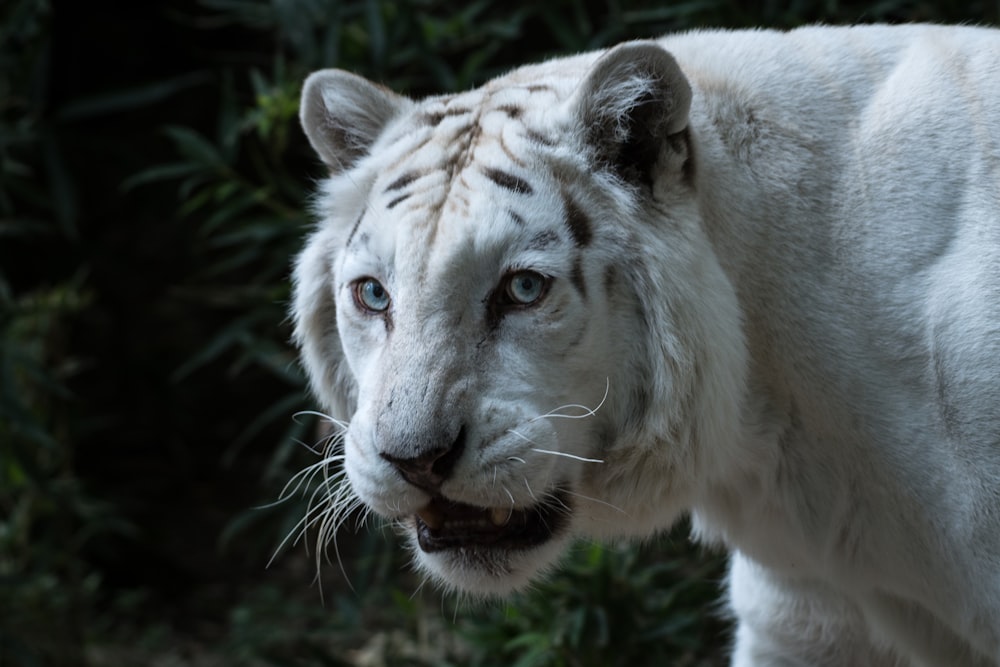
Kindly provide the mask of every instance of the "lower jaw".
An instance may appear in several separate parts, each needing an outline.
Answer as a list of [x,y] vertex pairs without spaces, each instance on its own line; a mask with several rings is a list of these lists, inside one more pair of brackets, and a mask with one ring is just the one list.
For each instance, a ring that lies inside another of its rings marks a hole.
[[444,588],[475,596],[504,597],[517,590],[525,589],[545,570],[556,563],[569,543],[571,519],[570,496],[563,488],[556,488],[534,507],[515,511],[500,526],[489,510],[435,498],[406,524],[418,569],[428,574]]
[[[476,545],[426,552],[414,543],[414,558],[418,569],[427,574],[439,585],[448,590],[488,598],[501,598],[528,588],[546,571],[557,563],[571,540],[567,534],[559,534],[533,547],[519,549],[493,548]],[[416,543],[416,536],[412,533],[412,541]]]

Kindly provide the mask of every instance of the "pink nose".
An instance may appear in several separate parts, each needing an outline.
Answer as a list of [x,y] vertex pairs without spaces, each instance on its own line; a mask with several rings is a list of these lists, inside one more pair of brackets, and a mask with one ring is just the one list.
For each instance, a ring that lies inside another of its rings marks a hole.
[[444,447],[439,447],[418,453],[414,456],[402,456],[385,452],[380,453],[381,457],[395,467],[408,482],[424,490],[434,493],[438,491],[443,483],[451,474],[465,447],[465,428],[463,427],[452,445]]

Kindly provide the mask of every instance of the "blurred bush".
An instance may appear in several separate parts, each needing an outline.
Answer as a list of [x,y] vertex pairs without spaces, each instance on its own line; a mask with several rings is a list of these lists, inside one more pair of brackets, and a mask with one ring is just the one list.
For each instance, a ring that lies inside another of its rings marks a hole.
[[273,551],[304,515],[309,491],[264,510],[294,473],[317,459],[309,447],[324,437],[317,423],[290,416],[311,406],[287,339],[288,266],[310,224],[305,212],[313,180],[323,177],[297,126],[298,87],[309,70],[331,66],[345,67],[414,96],[469,87],[522,62],[691,27],[764,25],[784,28],[807,22],[947,20],[997,23],[996,2],[798,0],[788,2],[568,0],[544,2],[409,0],[180,0],[132,4],[107,0],[5,0],[0,15],[0,665],[394,665],[716,665],[728,639],[712,604],[722,572],[720,558],[696,553],[680,531],[644,548],[580,546],[551,581],[505,605],[475,606],[422,588],[392,535],[369,526],[340,536],[337,543],[350,586],[337,565],[322,568],[322,604],[310,581],[316,572],[301,543],[279,554],[271,571],[263,571]]

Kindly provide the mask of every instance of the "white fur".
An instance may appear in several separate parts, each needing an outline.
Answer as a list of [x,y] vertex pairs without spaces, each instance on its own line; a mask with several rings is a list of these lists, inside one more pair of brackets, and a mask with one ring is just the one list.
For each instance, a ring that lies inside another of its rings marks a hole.
[[[464,95],[411,102],[342,72],[316,73],[304,90],[303,126],[332,172],[319,201],[320,225],[296,263],[295,330],[315,392],[334,417],[347,421],[344,463],[355,492],[369,507],[412,531],[412,517],[429,499],[378,455],[450,439],[464,425],[468,446],[440,492],[451,499],[482,507],[530,507],[559,485],[573,491],[568,530],[538,549],[498,553],[413,551],[420,565],[447,585],[479,593],[503,593],[526,584],[555,563],[570,538],[651,535],[690,511],[699,537],[733,550],[729,600],[739,623],[733,665],[1000,665],[1000,34],[988,29],[910,26],[690,33],[659,41],[672,59],[643,44],[525,67]],[[508,312],[490,329],[484,303],[511,269],[529,269],[555,278],[549,293],[532,308]],[[661,146],[651,186],[611,168],[618,148],[644,130]],[[390,321],[364,314],[353,304],[351,282],[362,277],[378,278],[392,297]],[[567,200],[588,214],[593,238],[578,249],[566,232]],[[513,192],[484,177],[483,168],[500,168],[531,184],[531,194]],[[406,200],[389,207],[389,184],[408,172],[420,174]],[[571,403],[597,409],[581,419],[537,418]],[[531,241],[540,231],[562,236],[547,248]]]

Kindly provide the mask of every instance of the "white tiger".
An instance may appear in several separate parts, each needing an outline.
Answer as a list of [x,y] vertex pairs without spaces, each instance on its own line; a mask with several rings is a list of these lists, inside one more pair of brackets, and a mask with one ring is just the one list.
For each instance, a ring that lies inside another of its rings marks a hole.
[[449,587],[497,595],[525,585],[557,561],[570,539],[652,535],[690,512],[698,538],[730,548],[729,602],[738,622],[733,665],[1000,665],[1000,33],[991,29],[916,25],[683,34],[517,69],[470,92],[414,101],[340,70],[317,71],[305,84],[301,113],[305,132],[329,170],[318,200],[320,224],[296,262],[293,313],[297,338],[313,389],[331,415],[344,421],[344,465],[356,498],[409,533],[419,565]]

